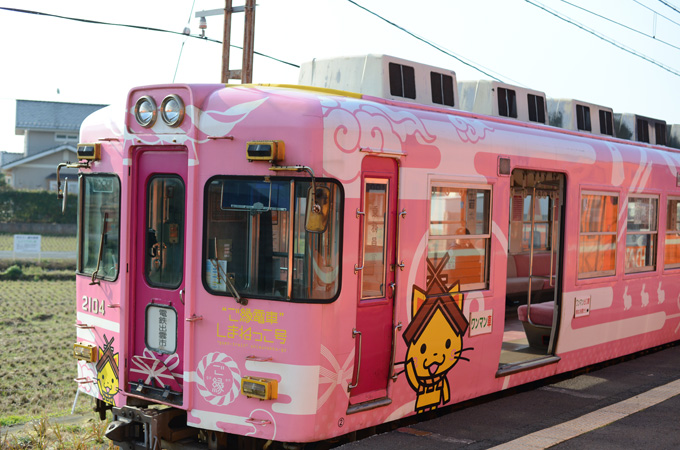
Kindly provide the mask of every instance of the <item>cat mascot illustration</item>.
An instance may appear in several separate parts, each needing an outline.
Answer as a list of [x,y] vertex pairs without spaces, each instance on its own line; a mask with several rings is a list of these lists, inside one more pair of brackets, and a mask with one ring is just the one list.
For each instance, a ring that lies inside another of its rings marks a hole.
[[446,276],[440,275],[449,258],[446,254],[436,267],[428,259],[428,287],[425,291],[414,285],[412,299],[412,320],[403,333],[403,337],[407,345],[407,352],[404,364],[408,383],[417,394],[415,412],[420,413],[434,409],[449,402],[451,397],[447,375],[460,359],[469,361],[469,359],[461,356],[464,351],[473,349],[463,347],[463,337],[468,327],[468,322],[462,311],[463,295],[459,293],[458,281],[447,287]]
[[114,396],[119,392],[119,371],[118,367],[119,353],[113,353],[113,337],[108,341],[104,335],[105,346],[103,351],[99,348],[99,357],[96,365],[97,371],[97,382],[102,399],[106,402],[115,406]]

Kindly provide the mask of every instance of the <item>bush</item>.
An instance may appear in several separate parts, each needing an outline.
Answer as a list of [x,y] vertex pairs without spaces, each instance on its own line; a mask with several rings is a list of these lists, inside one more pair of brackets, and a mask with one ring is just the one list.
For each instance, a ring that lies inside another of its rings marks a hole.
[[76,224],[77,198],[75,195],[69,195],[66,210],[63,215],[61,211],[62,202],[58,200],[55,192],[14,190],[5,187],[0,189],[2,193],[0,197],[0,222],[7,223],[11,222],[26,223],[49,223],[72,224]]
[[17,280],[23,277],[23,270],[17,265],[12,265],[14,266],[10,266],[2,275],[2,278],[8,280]]

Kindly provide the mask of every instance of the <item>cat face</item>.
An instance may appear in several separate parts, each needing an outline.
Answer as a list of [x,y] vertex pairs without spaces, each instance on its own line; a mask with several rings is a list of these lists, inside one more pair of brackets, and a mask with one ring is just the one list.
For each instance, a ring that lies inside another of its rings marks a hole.
[[416,376],[422,378],[445,374],[458,362],[462,347],[462,337],[455,332],[440,310],[437,310],[419,337],[409,345],[406,359],[413,361]]
[[117,374],[114,371],[111,363],[107,362],[98,372],[97,377],[97,383],[101,394],[104,400],[109,403],[113,403],[113,397],[117,394],[119,390]]

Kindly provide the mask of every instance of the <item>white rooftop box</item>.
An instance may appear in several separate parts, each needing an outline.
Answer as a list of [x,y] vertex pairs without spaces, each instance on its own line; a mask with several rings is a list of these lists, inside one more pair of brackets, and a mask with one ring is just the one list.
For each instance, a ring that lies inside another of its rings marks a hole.
[[546,108],[545,93],[490,80],[478,80],[476,81],[463,81],[459,82],[460,109],[481,114],[513,118],[526,122],[534,122],[546,124],[547,112]]
[[666,122],[661,120],[645,117],[630,113],[625,113],[621,114],[614,114],[614,128],[615,136],[619,138],[632,140],[657,145],[666,145]]
[[455,72],[445,69],[409,61],[386,55],[369,54],[369,55],[328,59],[315,59],[302,65],[300,69],[299,84],[316,87],[348,91],[393,100],[409,101],[421,104],[439,106],[457,107],[457,92]]
[[613,136],[613,109],[606,107],[572,99],[558,99],[548,98],[549,125],[576,131],[591,133],[597,135],[606,135]]

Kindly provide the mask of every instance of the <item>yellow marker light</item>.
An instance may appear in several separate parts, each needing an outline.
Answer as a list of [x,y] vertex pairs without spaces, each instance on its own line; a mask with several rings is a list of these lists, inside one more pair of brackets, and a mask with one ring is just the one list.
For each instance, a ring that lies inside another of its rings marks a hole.
[[77,156],[79,161],[80,160],[97,161],[101,159],[101,143],[94,143],[92,144],[77,144]]
[[261,400],[266,400],[277,399],[278,395],[278,381],[273,379],[261,378],[247,376],[242,379],[241,388],[241,393],[250,398],[257,398]]
[[76,343],[73,349],[73,355],[76,359],[85,361],[86,362],[97,362],[97,354],[95,345],[88,344]]
[[277,162],[283,160],[285,155],[285,145],[283,141],[279,140],[273,140],[269,141],[249,141],[247,144],[247,161],[264,161]]

